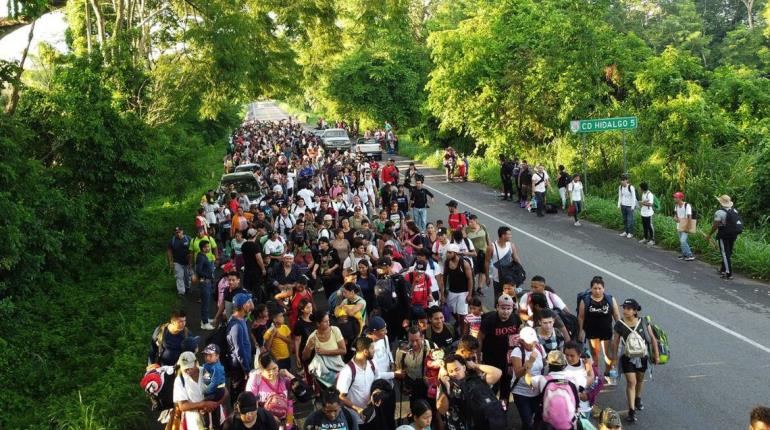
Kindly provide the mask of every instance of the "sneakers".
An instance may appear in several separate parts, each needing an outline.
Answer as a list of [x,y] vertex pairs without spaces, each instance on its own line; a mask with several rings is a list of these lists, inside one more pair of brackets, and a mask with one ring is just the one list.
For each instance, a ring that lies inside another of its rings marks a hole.
[[628,411],[628,415],[626,419],[628,423],[633,423],[637,422],[636,413],[635,415],[635,410],[631,409]]
[[619,236],[622,237],[626,237],[627,235],[627,233],[623,232],[619,233]]
[[677,258],[680,260],[684,260],[685,258],[685,256],[683,255],[679,255]]
[[735,278],[730,274],[724,274],[720,276],[721,279],[728,280],[732,280]]
[[208,322],[204,324],[201,324],[201,329],[204,330],[214,330],[214,326],[209,322]]
[[629,233],[625,236],[628,238],[629,238],[629,239],[634,237],[633,234]]
[[638,241],[640,244],[644,244],[647,243],[648,240],[646,239],[642,239]]
[[655,244],[656,243],[652,240],[651,240],[647,242],[647,245],[650,246],[654,246]]
[[581,226],[582,224],[578,221],[577,220],[574,224],[574,226]]
[[694,256],[690,256],[688,257],[684,257],[684,261],[694,261],[695,259],[695,257]]
[[640,397],[636,397],[635,400],[635,409],[636,411],[640,411],[644,409],[644,406]]

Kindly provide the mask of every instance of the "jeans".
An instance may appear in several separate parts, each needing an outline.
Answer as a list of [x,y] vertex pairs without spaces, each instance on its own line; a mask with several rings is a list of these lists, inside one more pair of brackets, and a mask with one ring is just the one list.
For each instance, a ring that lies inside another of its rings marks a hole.
[[511,180],[502,180],[503,188],[503,199],[508,198],[512,199],[513,197],[513,190],[512,192],[513,185]]
[[426,229],[427,219],[427,208],[413,208],[413,214],[414,222],[421,232]]
[[634,234],[634,213],[633,209],[629,206],[621,206],[621,211],[623,219],[624,228],[624,232],[628,234]]
[[651,240],[649,241],[654,241],[654,228],[652,224],[652,216],[647,217],[641,216],[642,221],[644,233],[644,239]]
[[686,232],[679,232],[679,238],[681,251],[683,256],[686,257],[692,257],[692,252],[688,243],[688,233]]
[[574,217],[575,222],[579,221],[578,220],[579,215],[582,210],[582,200],[576,201],[573,200],[572,202],[575,206],[575,210]]
[[201,320],[202,324],[207,324],[209,321],[209,317],[212,298],[213,293],[212,286],[212,280],[208,279],[201,279],[200,282],[201,313]]
[[538,217],[543,216],[545,208],[544,209],[545,203],[545,192],[535,192],[535,197],[537,205],[536,212]]
[[566,204],[567,200],[566,198],[567,188],[565,187],[561,187],[557,190],[559,190],[559,193],[562,205],[562,209],[566,209]]
[[533,428],[533,420],[538,408],[539,396],[530,397],[514,394],[514,401],[522,422],[522,430],[529,430]]
[[177,294],[185,294],[190,287],[191,281],[191,270],[187,264],[180,264],[175,262],[173,263],[176,282]]
[[734,238],[718,238],[719,247],[722,257],[722,261],[720,269],[726,275],[732,275],[731,264],[731,258],[734,244],[737,238],[733,237]]

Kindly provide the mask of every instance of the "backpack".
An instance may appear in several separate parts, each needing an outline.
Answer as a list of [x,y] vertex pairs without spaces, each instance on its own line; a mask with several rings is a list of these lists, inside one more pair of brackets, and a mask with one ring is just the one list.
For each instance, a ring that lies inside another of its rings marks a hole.
[[578,411],[578,394],[575,385],[571,382],[565,379],[554,379],[550,376],[546,376],[547,381],[543,389],[542,400],[543,413],[542,418],[543,422],[549,424],[554,430],[573,430]]
[[502,409],[502,405],[490,387],[480,378],[475,378],[462,385],[465,404],[470,406],[473,410],[473,425],[468,428],[479,429],[502,429],[507,428],[506,412]]
[[394,308],[397,302],[397,297],[393,283],[393,279],[389,277],[378,279],[375,285],[374,294],[377,302],[383,311],[388,311]]
[[572,339],[577,339],[579,330],[578,317],[570,313],[566,312],[561,309],[555,309],[554,307],[553,311],[562,321],[567,331]]
[[737,210],[731,208],[726,210],[726,214],[725,225],[721,227],[719,233],[719,237],[730,238],[735,238],[743,232],[744,226],[741,218]]
[[412,285],[411,304],[414,306],[420,306],[423,308],[427,308],[430,300],[431,292],[431,281],[429,277],[423,273],[424,274],[419,274],[416,272],[408,272],[405,279]]
[[[591,292],[590,288],[577,294],[577,303],[576,308],[579,312],[579,306],[581,302],[583,303],[586,308],[590,305],[591,296]],[[613,296],[605,291],[604,296],[604,300],[605,298],[612,309]]]
[[661,207],[661,204],[659,199],[657,195],[653,194],[653,199],[652,206],[654,211],[656,212],[660,211]]
[[418,239],[420,242],[424,250],[426,250],[430,251],[431,249],[431,245],[430,240],[425,233],[420,233],[418,237]]
[[647,356],[648,352],[648,345],[644,338],[637,330],[640,324],[642,324],[642,320],[641,317],[633,328],[629,327],[622,319],[618,320],[621,324],[630,330],[630,332],[623,341],[624,347],[624,355],[629,358],[639,358]]
[[[355,381],[357,371],[357,367],[352,359],[345,365],[351,370],[351,380],[350,384],[348,388],[348,393]],[[376,376],[377,372],[373,361],[369,358],[368,362],[371,367],[373,372]],[[336,379],[338,380],[341,373],[341,370],[337,375]],[[335,387],[337,385],[335,380]]]
[[[165,349],[163,340],[168,323],[164,323],[159,326],[156,329],[153,336],[153,341],[157,347],[157,354],[155,362],[156,364],[160,364],[160,360],[162,356]],[[189,330],[186,326],[184,329],[184,338],[188,338],[190,334]]]
[[160,412],[174,407],[173,396],[173,389],[176,373],[174,366],[162,366],[153,368],[146,372],[140,382],[140,386],[147,394],[151,402],[151,410]]
[[[654,324],[651,315],[644,316],[646,323],[650,326],[652,330],[658,345],[659,357],[657,364],[666,364],[670,358],[670,347],[666,332],[658,325]],[[652,356],[652,344],[648,345],[648,353]]]

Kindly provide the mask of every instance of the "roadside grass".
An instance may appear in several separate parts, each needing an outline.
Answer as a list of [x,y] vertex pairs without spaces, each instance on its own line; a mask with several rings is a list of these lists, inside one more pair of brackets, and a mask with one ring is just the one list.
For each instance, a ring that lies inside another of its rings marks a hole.
[[194,214],[201,196],[214,184],[221,165],[219,160],[225,147],[203,143],[199,138],[191,151],[198,154],[190,168],[198,172],[194,178],[184,177],[165,178],[169,194],[150,201],[137,215],[141,229],[133,240],[105,252],[112,256],[105,263],[89,268],[80,279],[60,279],[41,286],[30,295],[6,305],[12,307],[13,320],[0,321],[0,345],[4,350],[0,362],[4,367],[3,411],[0,415],[0,428],[31,428],[105,430],[151,428],[148,412],[149,401],[138,385],[146,365],[150,333],[180,303],[175,294],[174,279],[167,266],[164,249],[176,226],[181,226],[192,235]]
[[[746,229],[735,244],[732,261],[736,271],[752,278],[766,280],[770,279],[770,244],[763,235]],[[615,200],[588,195],[582,217],[610,229],[622,230],[622,219]],[[414,159],[430,167],[441,169],[443,150],[435,147],[423,141],[416,143],[406,134],[401,140],[399,147],[400,155]],[[689,235],[689,244],[700,259],[716,265],[720,264],[721,258],[718,247],[714,241],[708,242],[704,236],[711,228],[710,213],[703,213],[698,225],[698,233]],[[499,163],[496,159],[472,156],[468,158],[470,166],[469,179],[497,188],[502,186],[499,174]],[[679,240],[673,217],[662,214],[656,214],[653,219],[657,245],[669,249],[679,250]],[[644,237],[640,216],[638,210],[635,215],[635,238]],[[548,195],[548,201],[559,201],[558,192],[552,188]]]

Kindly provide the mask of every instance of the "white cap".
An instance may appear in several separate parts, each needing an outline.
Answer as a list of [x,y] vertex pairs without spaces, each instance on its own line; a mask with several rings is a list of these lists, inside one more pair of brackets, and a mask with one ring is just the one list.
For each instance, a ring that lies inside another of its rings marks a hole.
[[528,326],[521,329],[520,334],[519,332],[521,341],[526,342],[524,343],[531,344],[537,342],[537,335],[534,328]]
[[460,248],[458,244],[452,243],[447,246],[446,251],[447,252],[460,253]]

